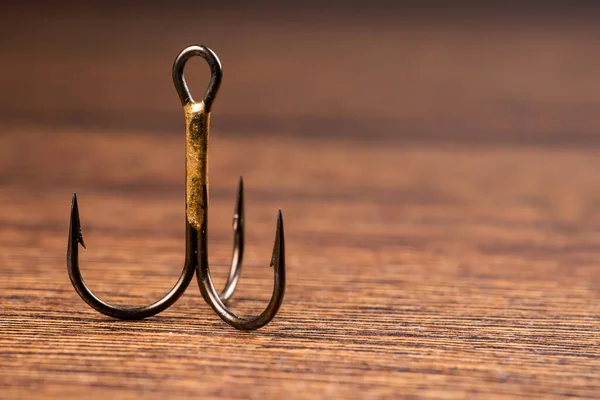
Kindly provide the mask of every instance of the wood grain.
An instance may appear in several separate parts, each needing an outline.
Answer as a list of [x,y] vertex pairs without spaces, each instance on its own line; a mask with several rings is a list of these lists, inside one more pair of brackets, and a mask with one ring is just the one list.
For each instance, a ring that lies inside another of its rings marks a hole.
[[[316,84],[315,103],[306,99],[301,78],[289,86],[300,91],[294,112],[284,110],[276,83],[259,91],[273,74],[261,68],[261,58],[245,71],[233,61],[213,110],[214,128],[210,144],[210,256],[219,286],[224,283],[231,250],[231,216],[237,180],[243,173],[246,189],[247,246],[242,280],[231,304],[242,313],[257,313],[269,302],[273,273],[268,267],[278,207],[284,211],[289,286],[278,318],[258,332],[240,333],[222,322],[202,300],[195,281],[180,301],[161,315],[142,321],[117,321],[99,314],[82,302],[69,283],[65,262],[70,198],[77,191],[87,250],[80,254],[85,281],[102,298],[118,304],[142,305],[159,298],[175,283],[183,263],[184,217],[184,115],[169,83],[170,59],[187,39],[165,34],[141,59],[120,52],[126,45],[113,37],[88,56],[72,55],[80,75],[64,76],[65,58],[51,56],[39,62],[61,85],[40,88],[35,105],[28,109],[10,77],[28,72],[21,62],[2,66],[0,98],[4,115],[0,123],[0,362],[0,398],[374,398],[487,398],[600,398],[600,196],[596,98],[579,98],[572,82],[584,87],[585,78],[558,67],[545,72],[555,77],[543,101],[518,82],[532,81],[507,72],[505,79],[515,84],[502,93],[504,83],[492,82],[483,90],[466,70],[460,82],[473,84],[461,93],[458,82],[441,92],[431,85],[414,97],[414,109],[402,110],[410,101],[404,94],[397,108],[388,98],[356,115],[361,107],[335,88],[346,87],[345,65],[325,59],[326,75],[339,82],[329,91]],[[446,105],[464,122],[480,90],[525,106],[498,110],[493,100],[479,105],[483,113],[472,125],[457,124],[444,131]],[[577,51],[562,42],[540,49],[562,60],[578,52],[581,67],[591,47],[581,42]],[[114,88],[89,98],[77,79],[90,81],[93,65],[102,59],[97,87],[114,81]],[[138,77],[152,93],[147,103],[130,103]],[[404,130],[411,116],[423,122],[434,108],[441,111],[420,127],[423,138]],[[224,53],[243,58],[243,45],[228,35]],[[313,74],[295,61],[277,67],[290,75]],[[402,59],[437,53],[432,48],[406,47]],[[144,25],[147,17],[114,22],[112,30]],[[393,32],[427,37],[427,29],[415,24]],[[552,37],[563,29],[542,23],[529,29]],[[64,38],[73,26],[95,20],[89,16],[84,20],[64,17]],[[443,36],[449,49],[468,42],[464,35]],[[281,28],[296,47],[303,43],[293,25]],[[31,60],[32,55],[15,45],[9,53],[16,60]],[[243,40],[266,41],[268,27]],[[523,54],[506,50],[489,58],[490,68],[507,54]],[[388,133],[369,130],[370,122],[388,127]],[[60,53],[60,35],[46,39]],[[433,70],[420,78],[422,84],[432,76],[449,79]],[[266,48],[264,55],[272,63],[281,56]],[[335,41],[343,26],[321,39]],[[532,110],[539,118],[524,118],[519,110]],[[37,32],[59,28],[54,19]],[[548,128],[557,120],[564,122],[563,131]],[[305,119],[315,122],[301,129],[294,124]],[[160,25],[172,23],[169,18],[154,16]],[[462,49],[477,58],[478,46]],[[381,56],[388,50],[375,47],[369,50]],[[135,63],[148,64],[147,70],[133,69]],[[491,36],[490,28],[470,27]],[[154,72],[166,79],[154,85]],[[349,64],[365,61],[359,57],[345,60]],[[255,88],[254,71],[263,79]],[[515,56],[512,66],[528,60]],[[328,95],[337,106],[327,109]],[[536,33],[522,39],[535,43]],[[588,104],[575,113],[575,104]],[[314,50],[326,55],[326,46]],[[462,71],[458,60],[452,70]]]

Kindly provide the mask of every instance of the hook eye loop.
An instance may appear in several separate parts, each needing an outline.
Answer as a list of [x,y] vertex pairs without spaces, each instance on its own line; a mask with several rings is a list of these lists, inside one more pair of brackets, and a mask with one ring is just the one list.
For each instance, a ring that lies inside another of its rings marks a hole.
[[223,73],[220,61],[215,53],[207,47],[199,45],[192,45],[182,50],[176,58],[174,62],[172,72],[174,84],[182,104],[184,106],[194,101],[184,78],[184,70],[186,62],[193,56],[200,56],[206,60],[211,70],[211,77],[206,91],[204,95],[203,101],[206,111],[209,112],[220,86]]

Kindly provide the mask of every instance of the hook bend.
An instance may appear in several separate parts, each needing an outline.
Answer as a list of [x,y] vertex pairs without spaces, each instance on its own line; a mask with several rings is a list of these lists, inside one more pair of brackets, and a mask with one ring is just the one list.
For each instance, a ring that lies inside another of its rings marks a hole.
[[206,230],[207,226],[207,221],[205,218],[203,226],[200,232],[200,252],[198,256],[197,277],[199,287],[204,299],[213,309],[221,319],[231,326],[240,330],[249,331],[258,329],[268,324],[275,316],[278,312],[282,304],[284,298],[286,282],[285,253],[285,246],[283,220],[281,210],[278,213],[276,236],[271,259],[271,266],[274,270],[274,286],[272,296],[266,308],[260,315],[252,317],[246,317],[240,316],[230,311],[227,307],[220,299],[214,287],[211,277],[209,267]]
[[[186,253],[184,267],[180,277],[171,290],[161,299],[149,305],[140,307],[126,307],[110,305],[97,297],[84,282],[79,265],[79,254],[78,243],[86,248],[82,233],[77,198],[74,193],[72,201],[67,252],[67,267],[71,283],[81,298],[90,306],[102,314],[115,318],[127,320],[139,320],[155,315],[165,310],[175,303],[188,287],[195,273],[197,256],[197,231],[190,224],[186,224]],[[221,301],[226,304],[232,296],[239,281],[242,267],[244,244],[243,184],[240,180],[240,185],[238,189],[238,200],[234,214],[234,246],[231,266],[228,278],[224,288],[219,296]]]

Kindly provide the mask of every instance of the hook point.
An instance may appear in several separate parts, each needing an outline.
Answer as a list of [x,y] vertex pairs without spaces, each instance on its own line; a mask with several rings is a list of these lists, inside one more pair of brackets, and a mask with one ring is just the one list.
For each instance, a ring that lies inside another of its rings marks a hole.
[[243,178],[240,176],[238,187],[236,203],[236,213],[242,214],[243,212],[244,200],[244,185]]
[[273,253],[270,266],[272,269],[275,265],[279,265],[279,260],[282,255],[282,249],[284,245],[285,247],[284,241],[283,218],[281,209],[279,209],[278,212],[276,234],[276,236]]
[[243,185],[243,181],[241,176],[239,180],[235,204],[233,222],[233,227],[234,231],[243,230],[244,222],[244,200]]
[[71,220],[73,225],[74,223],[74,228],[77,232],[77,243],[81,244],[84,249],[87,249],[83,238],[80,220],[79,216],[77,196],[74,192],[72,200],[72,207]]

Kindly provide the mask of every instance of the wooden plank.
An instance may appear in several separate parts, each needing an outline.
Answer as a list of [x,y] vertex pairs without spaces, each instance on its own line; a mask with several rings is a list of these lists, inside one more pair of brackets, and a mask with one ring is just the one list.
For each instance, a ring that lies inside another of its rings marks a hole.
[[596,150],[481,146],[422,146],[388,147],[352,141],[325,142],[312,139],[277,139],[266,142],[223,135],[211,138],[211,257],[219,284],[223,283],[230,252],[230,217],[237,175],[244,173],[247,187],[247,261],[234,304],[243,313],[257,313],[268,300],[272,272],[267,266],[274,233],[276,208],[283,208],[286,223],[289,281],[284,307],[272,324],[254,333],[237,332],[219,320],[203,302],[195,283],[175,306],[159,316],[138,322],[114,321],[95,312],[79,299],[67,279],[65,255],[70,193],[77,189],[88,250],[82,254],[84,278],[101,297],[120,304],[143,304],[161,296],[176,280],[183,257],[182,139],[174,136],[81,134],[61,130],[46,132],[13,128],[2,137],[3,184],[0,189],[1,253],[1,296],[0,376],[4,396],[79,397],[83,394],[100,397],[300,397],[390,397],[414,395],[427,398],[484,397],[488,398],[577,396],[593,398],[599,394],[598,318],[600,193],[595,179],[599,164]]

